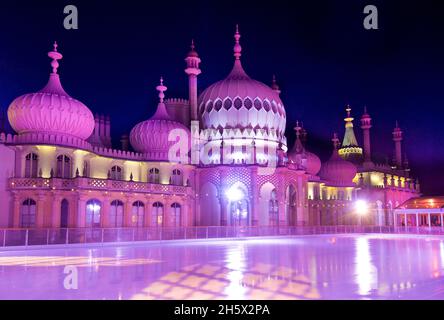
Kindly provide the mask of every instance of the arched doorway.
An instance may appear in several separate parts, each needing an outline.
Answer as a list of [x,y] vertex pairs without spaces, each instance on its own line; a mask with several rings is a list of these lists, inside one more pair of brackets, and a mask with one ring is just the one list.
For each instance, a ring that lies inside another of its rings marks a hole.
[[259,205],[258,207],[259,211],[259,225],[265,226],[274,225],[278,225],[279,213],[279,209],[277,197],[277,191],[275,187],[272,183],[268,182],[261,186],[260,190]]
[[226,193],[228,201],[228,219],[227,224],[234,226],[245,226],[250,225],[250,220],[248,196],[248,192],[243,184],[238,183],[232,186]]
[[181,225],[181,205],[178,203],[173,203],[171,206],[171,226],[176,227],[180,227]]
[[145,208],[144,203],[140,201],[137,201],[133,203],[132,208],[132,224],[133,226],[142,227],[144,226],[144,222]]
[[109,219],[110,223],[110,227],[116,227],[118,228],[123,227],[123,214],[124,206],[122,201],[118,200],[115,200],[111,202],[110,213]]
[[61,203],[61,211],[60,228],[68,228],[69,209],[69,202],[65,199],[63,199]]
[[27,199],[22,203],[21,207],[20,216],[20,226],[23,228],[34,228],[36,225],[36,202],[32,199]]
[[156,202],[153,204],[152,211],[152,225],[156,227],[162,227],[163,225],[163,217],[164,207],[162,203],[160,202]]
[[205,226],[216,226],[220,225],[220,203],[218,191],[216,187],[213,183],[207,182],[202,187],[200,191],[200,197],[199,201],[200,209],[200,213],[198,225]]
[[86,227],[91,227],[95,228],[101,226],[101,211],[102,205],[100,201],[95,199],[94,199],[87,201],[86,208]]

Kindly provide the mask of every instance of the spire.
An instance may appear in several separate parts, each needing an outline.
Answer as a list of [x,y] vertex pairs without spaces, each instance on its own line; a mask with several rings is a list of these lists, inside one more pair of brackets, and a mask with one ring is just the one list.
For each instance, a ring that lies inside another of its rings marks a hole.
[[156,112],[151,119],[152,120],[171,120],[171,118],[168,113],[165,106],[164,101],[165,94],[164,93],[167,89],[167,88],[163,83],[163,79],[162,76],[160,79],[160,83],[156,88],[157,91],[159,91],[159,101]]
[[354,118],[352,117],[351,116],[351,108],[348,104],[346,107],[347,117],[344,119],[345,123],[345,133],[342,145],[342,147],[358,147],[357,139],[356,139],[353,128],[353,122]]
[[237,23],[236,25],[236,31],[234,36],[235,40],[234,51],[234,56],[236,60],[240,60],[242,48],[241,49],[240,41],[239,41],[241,36],[239,32],[239,28]]
[[273,75],[272,80],[272,84],[271,88],[277,93],[279,94],[281,93],[278,83],[277,85],[276,77],[277,76]]
[[295,144],[293,148],[292,152],[298,154],[302,153],[304,150],[303,143],[302,145],[301,138],[302,128],[299,124],[299,121],[296,121],[296,125],[294,128],[294,129],[296,133],[296,139]]

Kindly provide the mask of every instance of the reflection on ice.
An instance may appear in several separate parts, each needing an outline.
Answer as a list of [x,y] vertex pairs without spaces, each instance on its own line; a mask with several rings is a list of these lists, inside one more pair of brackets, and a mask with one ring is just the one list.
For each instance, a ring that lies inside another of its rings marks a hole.
[[356,280],[358,287],[358,294],[365,296],[371,294],[372,290],[378,289],[377,282],[378,277],[378,273],[377,269],[372,262],[371,257],[369,239],[365,237],[361,237],[356,240],[356,251],[355,268]]

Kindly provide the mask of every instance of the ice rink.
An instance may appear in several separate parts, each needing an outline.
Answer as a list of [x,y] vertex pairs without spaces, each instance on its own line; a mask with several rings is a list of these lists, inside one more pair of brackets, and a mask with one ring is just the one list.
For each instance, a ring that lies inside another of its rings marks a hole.
[[0,299],[444,299],[444,236],[379,235],[320,235],[276,238],[199,241],[171,241],[120,246],[50,248],[0,252]]

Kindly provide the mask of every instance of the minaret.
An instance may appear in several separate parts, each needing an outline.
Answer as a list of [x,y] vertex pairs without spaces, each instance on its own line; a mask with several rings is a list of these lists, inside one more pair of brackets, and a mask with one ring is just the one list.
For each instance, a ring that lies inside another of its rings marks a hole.
[[364,113],[361,118],[361,129],[363,130],[364,150],[364,161],[367,162],[371,162],[371,146],[370,135],[371,121],[372,120],[370,116],[367,112],[367,108],[365,106],[364,109]]
[[198,108],[197,103],[197,76],[202,72],[199,68],[199,63],[200,65],[201,60],[198,55],[198,54],[195,50],[194,40],[192,40],[191,45],[191,49],[185,59],[186,63],[186,67],[185,72],[188,76],[189,82],[189,98],[191,113],[191,120],[198,120],[197,109]]
[[396,125],[392,134],[393,134],[393,140],[395,144],[395,161],[397,168],[402,168],[402,154],[401,141],[403,140],[402,135],[403,131],[399,128],[398,121],[396,121]]

